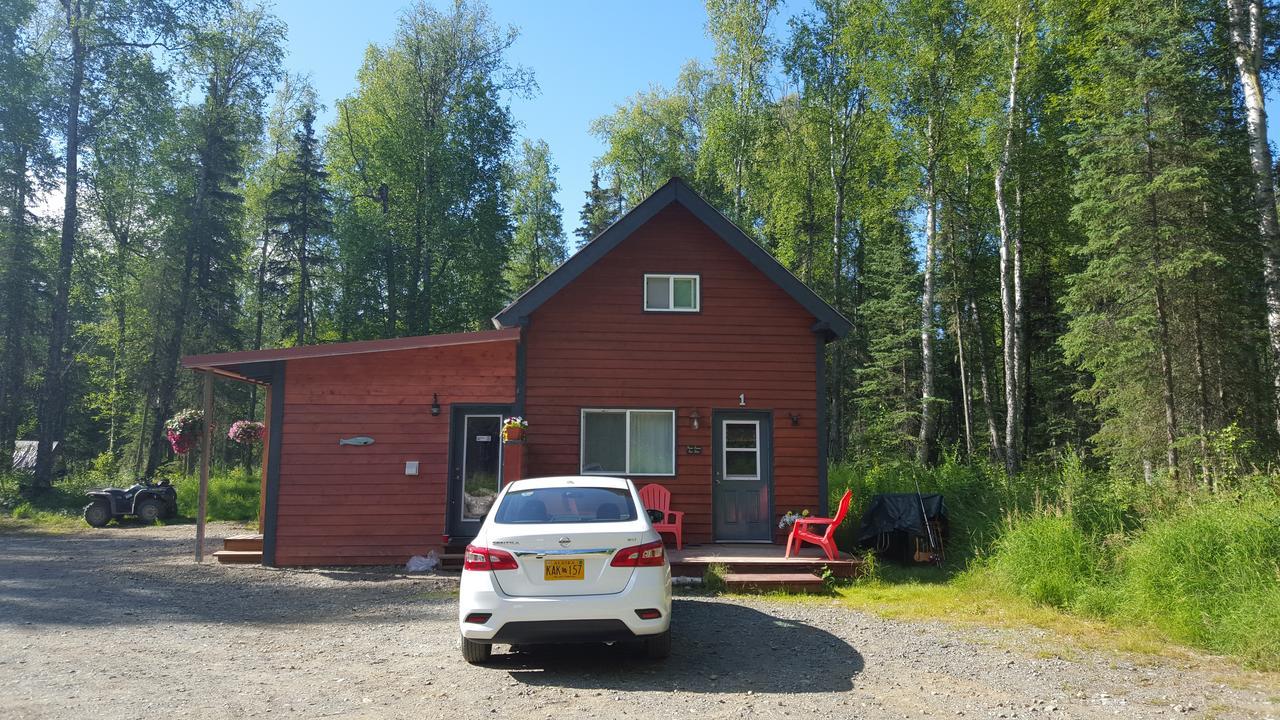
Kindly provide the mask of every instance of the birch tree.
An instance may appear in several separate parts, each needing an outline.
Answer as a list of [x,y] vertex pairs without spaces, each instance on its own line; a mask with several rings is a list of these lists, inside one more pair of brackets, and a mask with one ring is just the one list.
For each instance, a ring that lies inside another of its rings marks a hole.
[[[1273,400],[1280,400],[1280,220],[1277,215],[1273,161],[1267,135],[1267,112],[1265,106],[1265,91],[1262,80],[1266,8],[1262,0],[1226,0],[1226,6],[1230,49],[1243,93],[1249,144],[1249,158],[1254,177],[1254,203],[1257,214],[1258,230],[1264,248],[1263,275],[1267,307],[1266,317],[1271,349],[1270,362],[1274,386]],[[1275,418],[1277,432],[1280,432],[1280,411]]]

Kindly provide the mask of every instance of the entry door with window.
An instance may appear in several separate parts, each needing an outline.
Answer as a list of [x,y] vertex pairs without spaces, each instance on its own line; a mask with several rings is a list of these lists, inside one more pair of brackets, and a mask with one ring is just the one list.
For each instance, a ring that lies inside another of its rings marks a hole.
[[501,488],[502,466],[501,423],[510,412],[507,406],[454,406],[452,410],[450,436],[450,470],[448,488],[448,515],[446,526],[449,536],[457,538],[470,538],[475,536]]
[[714,539],[718,542],[771,542],[773,537],[772,422],[770,412],[718,411],[713,413],[713,487]]

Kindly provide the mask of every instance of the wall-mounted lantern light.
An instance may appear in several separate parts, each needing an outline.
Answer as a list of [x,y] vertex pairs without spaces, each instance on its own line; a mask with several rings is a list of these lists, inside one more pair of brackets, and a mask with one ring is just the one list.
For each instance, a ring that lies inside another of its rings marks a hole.
[[438,395],[435,393],[433,393],[431,406],[430,411],[432,416],[438,416],[440,413],[440,406],[438,400]]
[[792,413],[789,415],[792,426],[798,426],[800,423],[800,415],[797,413]]
[[690,415],[691,425],[692,429],[699,429],[700,416],[697,410],[695,408]]

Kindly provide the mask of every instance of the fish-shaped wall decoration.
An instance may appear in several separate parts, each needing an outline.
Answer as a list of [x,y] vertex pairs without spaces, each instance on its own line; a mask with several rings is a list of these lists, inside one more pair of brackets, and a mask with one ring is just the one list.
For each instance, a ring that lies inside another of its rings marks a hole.
[[343,438],[339,440],[339,445],[364,446],[370,445],[374,443],[374,439],[372,437],[364,436],[358,436],[350,438]]

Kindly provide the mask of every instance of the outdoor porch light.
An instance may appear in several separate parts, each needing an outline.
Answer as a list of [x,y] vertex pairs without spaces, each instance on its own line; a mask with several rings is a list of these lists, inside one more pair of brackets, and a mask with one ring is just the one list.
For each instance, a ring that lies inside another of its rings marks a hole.
[[691,425],[692,429],[698,429],[699,427],[700,416],[696,408],[690,414]]
[[432,416],[438,416],[440,413],[440,406],[438,400],[438,395],[435,393],[433,393],[431,406],[430,411]]
[[792,426],[798,426],[800,423],[800,415],[797,413],[792,413],[789,415]]

